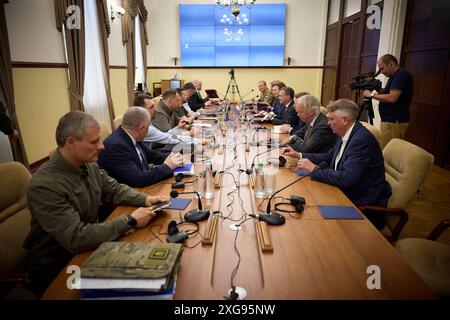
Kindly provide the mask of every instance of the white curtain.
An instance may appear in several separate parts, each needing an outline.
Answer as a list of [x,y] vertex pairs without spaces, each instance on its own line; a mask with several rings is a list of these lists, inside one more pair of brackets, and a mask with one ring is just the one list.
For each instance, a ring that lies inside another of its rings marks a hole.
[[140,83],[144,84],[145,80],[144,71],[145,73],[144,66],[143,58],[142,53],[141,34],[139,16],[138,14],[135,19],[135,58],[136,64],[135,83],[135,87],[137,87],[137,84]]
[[85,34],[85,52],[86,56],[85,63],[85,72],[84,95],[83,100],[85,111],[95,117],[98,121],[106,123],[110,128],[110,116],[108,108],[108,102],[105,89],[106,69],[101,48],[102,48],[97,11],[96,1],[88,0],[84,0],[85,12],[84,18],[86,31]]
[[14,161],[8,136],[7,136],[1,132],[0,133],[0,163],[2,163]]

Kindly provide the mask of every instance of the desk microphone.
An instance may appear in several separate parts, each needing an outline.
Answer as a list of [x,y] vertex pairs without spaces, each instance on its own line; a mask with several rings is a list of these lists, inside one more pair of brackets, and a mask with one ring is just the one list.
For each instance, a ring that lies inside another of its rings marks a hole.
[[270,129],[263,126],[259,126],[257,127],[256,127],[254,132],[252,136],[252,140],[249,144],[252,146],[261,146],[265,144],[267,144],[267,142],[266,142],[263,144],[259,142],[255,141],[255,136],[258,131],[265,130],[270,130]]
[[289,144],[294,144],[299,141],[302,143],[304,142],[302,138],[298,137],[297,135],[293,135],[288,139],[290,140],[286,143],[278,145],[280,146],[278,147],[285,147],[291,145]]
[[201,198],[198,192],[197,191],[189,192],[180,192],[176,190],[172,190],[170,193],[170,197],[175,198],[177,198],[179,194],[196,194],[198,198],[198,208],[196,209],[191,210],[185,214],[184,219],[185,221],[192,222],[196,222],[208,219],[209,215],[210,215],[210,211],[206,209],[204,211],[202,205]]
[[[265,213],[259,214],[259,219],[266,222],[270,225],[281,225],[285,223],[285,219],[283,215],[276,211],[271,211],[271,201],[272,199],[275,195],[289,187],[305,178],[306,177],[311,175],[309,174],[299,178],[280,189],[273,193],[269,199]],[[319,164],[319,168],[322,169],[326,168],[330,165],[326,162],[322,162]]]
[[244,101],[243,102],[244,105],[250,101],[256,98],[259,98],[259,95],[257,95],[253,97]]
[[246,169],[245,172],[249,175],[253,173],[255,164],[255,161],[258,156],[262,155],[271,151],[273,150],[269,149],[263,152],[259,153],[254,156],[251,164],[251,168],[250,169]]
[[243,96],[242,95],[242,99],[247,96],[251,93],[255,91],[253,88],[252,90],[247,93]]

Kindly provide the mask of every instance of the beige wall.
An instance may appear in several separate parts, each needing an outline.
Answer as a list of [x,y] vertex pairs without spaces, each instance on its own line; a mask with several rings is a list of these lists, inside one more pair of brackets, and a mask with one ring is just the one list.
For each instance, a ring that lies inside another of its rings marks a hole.
[[[321,84],[322,78],[322,68],[306,69],[251,69],[243,69],[235,68],[235,73],[236,81],[240,92],[243,96],[253,89],[256,90],[245,97],[244,100],[252,98],[258,94],[257,83],[260,80],[264,80],[268,83],[273,80],[278,79],[283,81],[297,92],[302,91],[306,91],[320,97]],[[221,68],[219,69],[190,69],[148,69],[148,75],[149,89],[151,90],[153,82],[158,82],[162,79],[171,79],[176,72],[177,76],[186,82],[191,81],[197,78],[201,79],[203,83],[203,89],[208,89],[212,88],[216,89],[223,95],[225,95],[230,78],[228,73],[230,69]]]
[[[258,0],[257,3],[286,3],[285,48],[285,57],[293,57],[292,65],[301,66],[321,66],[323,62],[326,28],[326,24],[328,0]],[[147,60],[149,66],[167,66],[174,65],[170,57],[180,57],[180,48],[179,13],[178,4],[207,3],[209,2],[204,0],[144,0],[146,7],[150,14],[147,26],[150,45],[147,51]],[[122,54],[119,50],[117,53],[112,53],[113,56],[119,56]],[[209,1],[213,5],[214,1]],[[111,2],[116,0],[108,0]],[[113,60],[118,60],[113,57]]]
[[[66,68],[13,68],[13,75],[17,113],[30,163],[38,161],[48,156],[48,152],[55,147],[54,134],[58,119],[69,110],[69,104],[67,72]],[[53,4],[54,0],[15,0],[7,3],[5,7],[11,50],[12,61],[65,63],[61,34],[56,30]],[[302,66],[322,66],[327,4],[328,0],[260,0],[260,2],[285,2],[287,6],[286,33],[286,56],[293,56],[293,65]],[[171,64],[170,57],[179,55],[178,3],[204,3],[204,0],[145,0],[149,15],[148,25],[150,45],[148,49],[148,66],[167,66]],[[248,95],[245,99],[257,94],[256,81],[263,79],[267,81],[280,78],[296,90],[309,91],[320,96],[322,68],[314,69],[236,69],[237,82],[243,95],[253,89],[254,93]],[[205,88],[215,88],[224,95],[229,80],[228,69],[149,69],[148,71],[148,87],[153,88],[151,83],[170,78],[177,72],[181,78],[187,81],[197,78],[202,78]],[[116,115],[122,114],[127,106],[126,69],[112,69],[110,73],[112,96]],[[120,19],[116,19],[111,26],[111,35],[109,40],[111,65],[126,66],[125,49],[121,42]],[[121,4],[121,0],[108,0],[110,4]]]
[[69,97],[67,91],[68,84],[67,77],[67,70],[62,68],[47,69],[43,68],[38,68],[34,69],[28,68],[13,68],[14,88],[16,106],[16,110],[29,162],[33,163],[42,159],[48,156],[50,150],[56,148],[55,135],[55,130],[60,117],[70,110],[70,106]]
[[124,112],[128,107],[128,96],[126,84],[127,82],[127,69],[111,69],[110,74],[111,94],[113,99],[114,109],[116,117],[124,113]]
[[5,11],[10,44],[12,61],[39,62],[65,63],[65,56],[61,33],[56,28],[54,6],[54,0],[14,0],[5,4]]

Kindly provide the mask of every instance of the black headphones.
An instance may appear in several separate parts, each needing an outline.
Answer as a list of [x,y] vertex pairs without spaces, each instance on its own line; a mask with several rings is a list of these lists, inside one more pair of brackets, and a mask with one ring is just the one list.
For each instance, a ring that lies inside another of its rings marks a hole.
[[[197,223],[190,222],[186,221],[183,221],[178,223],[174,220],[173,220],[169,223],[168,228],[168,233],[167,242],[172,243],[184,243],[188,238],[188,236],[193,234],[199,231],[199,227]],[[180,231],[177,226],[185,223],[190,223],[196,225],[196,230],[184,230]]]
[[[285,200],[289,199],[289,203],[285,202],[278,203],[275,205],[275,209],[281,212],[290,213],[301,213],[304,211],[304,207],[306,202],[304,198],[299,196],[291,196]],[[286,205],[291,205],[295,207],[295,211],[286,210],[281,207]]]
[[190,184],[194,182],[194,180],[190,181],[183,182],[182,180],[184,179],[185,175],[182,173],[180,173],[175,176],[175,180],[176,182],[172,184],[172,188],[176,189],[179,188],[184,188],[185,186],[185,184]]
[[295,208],[297,213],[300,213],[304,211],[305,202],[306,202],[304,198],[299,196],[291,196],[290,198],[290,202]]

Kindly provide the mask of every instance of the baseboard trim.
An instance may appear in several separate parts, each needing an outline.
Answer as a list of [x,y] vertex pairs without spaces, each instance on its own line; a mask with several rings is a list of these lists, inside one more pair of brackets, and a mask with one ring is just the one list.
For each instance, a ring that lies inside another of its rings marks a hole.
[[30,166],[30,170],[32,174],[36,172],[43,164],[49,160],[49,156],[48,156],[44,158],[31,164]]

